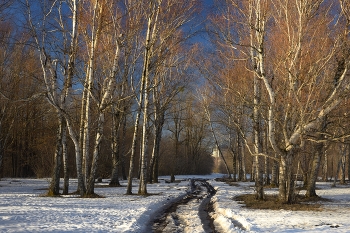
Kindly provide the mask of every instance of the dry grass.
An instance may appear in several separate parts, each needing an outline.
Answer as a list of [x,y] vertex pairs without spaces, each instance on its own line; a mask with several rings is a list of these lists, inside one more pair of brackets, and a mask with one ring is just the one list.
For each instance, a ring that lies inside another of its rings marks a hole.
[[319,197],[307,198],[303,196],[298,195],[294,204],[287,204],[279,201],[277,195],[265,195],[265,200],[257,200],[255,194],[246,194],[244,195],[239,195],[233,199],[245,205],[246,208],[255,209],[261,209],[280,210],[280,209],[296,211],[322,211],[322,205],[318,202],[323,201],[329,201]]
[[85,198],[106,198],[104,196],[94,193],[93,194],[89,194],[89,195],[86,194],[82,197]]
[[224,178],[216,178],[215,180],[219,182],[224,182],[231,186],[239,186],[239,183],[238,185],[237,181],[232,180],[234,179]]
[[[323,211],[321,202],[329,202],[330,200],[316,196],[318,197],[305,198],[307,197],[300,195],[296,195],[295,203],[291,204],[284,203],[278,200],[278,195],[265,195],[264,200],[257,200],[255,194],[246,194],[238,196],[233,199],[245,205],[245,208],[256,209],[261,209],[278,210],[285,209],[283,210],[302,211]],[[218,178],[214,180],[221,182],[225,182],[231,186],[239,186],[239,184],[232,179],[224,178]],[[271,185],[270,186],[266,186],[263,188],[277,188]],[[302,188],[298,188],[301,190]]]

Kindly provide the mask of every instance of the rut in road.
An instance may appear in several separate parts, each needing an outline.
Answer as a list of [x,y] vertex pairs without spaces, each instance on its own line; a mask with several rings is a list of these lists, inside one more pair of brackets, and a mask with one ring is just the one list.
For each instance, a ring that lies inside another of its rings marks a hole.
[[171,204],[169,207],[164,210],[162,215],[154,220],[152,231],[156,233],[165,232],[174,232],[178,233],[187,232],[197,232],[216,233],[215,228],[213,223],[213,219],[210,217],[209,212],[213,209],[210,201],[212,196],[215,195],[216,191],[206,180],[202,179],[190,179],[190,191],[188,191],[187,195],[178,201]]

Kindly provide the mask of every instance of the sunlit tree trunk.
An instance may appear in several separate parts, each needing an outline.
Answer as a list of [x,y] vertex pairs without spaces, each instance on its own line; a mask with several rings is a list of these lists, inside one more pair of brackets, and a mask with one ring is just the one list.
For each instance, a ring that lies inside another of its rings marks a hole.
[[92,15],[91,32],[91,36],[90,40],[87,44],[88,49],[89,47],[88,61],[83,93],[86,93],[82,100],[83,103],[82,106],[84,113],[81,115],[83,116],[82,120],[83,134],[82,145],[83,169],[85,184],[87,186],[88,181],[90,174],[90,166],[91,162],[90,155],[90,142],[91,112],[91,97],[94,84],[94,74],[95,70],[96,56],[95,52],[98,44],[101,30],[102,13],[104,4],[97,0],[92,3]]
[[149,71],[150,59],[152,55],[152,47],[154,44],[155,35],[155,31],[157,26],[158,17],[160,6],[155,3],[150,3],[151,8],[151,12],[147,19],[147,24],[148,22],[147,28],[145,44],[144,61],[143,65],[142,78],[144,87],[142,91],[143,98],[144,102],[142,111],[143,117],[142,135],[141,148],[141,153],[140,157],[141,161],[140,174],[140,182],[138,194],[143,195],[147,195],[147,165],[148,153],[147,149],[148,141],[148,136],[149,112],[148,113],[149,108],[150,96],[150,82]]
[[265,76],[264,57],[264,48],[265,30],[266,16],[264,10],[264,4],[259,1],[261,0],[257,0],[251,2],[249,6],[249,21],[252,27],[250,38],[250,45],[251,43],[250,53],[252,65],[255,70],[254,81],[254,91],[253,122],[253,130],[254,148],[255,158],[253,167],[255,167],[255,174],[253,173],[255,177],[256,197],[259,201],[264,199],[263,180],[263,159],[261,156],[262,152],[261,139],[261,118],[260,114],[261,105],[260,107],[261,97],[261,76]]
[[[136,115],[134,123],[134,130],[131,148],[129,166],[128,178],[126,194],[131,196],[132,192],[132,183],[134,170],[135,162],[135,157],[137,142],[139,138],[139,132],[140,120],[142,112],[144,100],[145,82],[146,77],[142,73],[140,83],[140,88],[137,95],[139,96],[137,105],[138,105],[136,112]],[[147,27],[147,34],[149,30]],[[146,41],[149,40],[147,37]],[[144,56],[146,56],[145,53]]]

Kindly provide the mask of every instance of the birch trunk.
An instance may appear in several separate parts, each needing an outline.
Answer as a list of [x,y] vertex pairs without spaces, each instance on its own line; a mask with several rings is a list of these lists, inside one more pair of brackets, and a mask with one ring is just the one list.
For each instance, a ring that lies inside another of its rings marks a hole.
[[269,168],[270,170],[270,161],[268,157],[265,157],[264,160],[265,160],[264,163],[264,173],[265,177],[264,178],[264,182],[266,185],[270,185],[271,184],[270,175]]
[[286,181],[287,177],[287,161],[286,156],[281,156],[280,162],[279,173],[279,200],[283,202],[287,202],[286,194],[287,192],[287,185]]
[[[265,173],[264,181],[266,185],[270,185],[271,184],[270,175],[270,161],[269,157],[265,156],[264,167],[264,175]],[[266,155],[268,155],[268,134],[267,129],[265,129],[263,133],[263,140],[264,144],[263,149],[263,153]]]
[[103,8],[98,0],[96,0],[93,9],[92,21],[91,30],[91,41],[88,47],[90,48],[89,54],[89,58],[88,62],[85,82],[84,89],[87,89],[82,92],[86,94],[82,100],[86,104],[81,104],[84,109],[84,114],[82,114],[83,118],[83,130],[82,153],[84,166],[83,169],[85,183],[86,187],[87,185],[90,174],[90,151],[89,153],[90,145],[90,129],[91,125],[90,121],[91,97],[93,86],[94,79],[95,59],[95,53],[98,41],[101,28],[101,21],[102,15],[101,15]]
[[99,152],[100,146],[103,136],[103,129],[105,120],[104,115],[104,113],[108,106],[108,102],[111,98],[113,91],[114,93],[115,85],[114,78],[116,71],[116,64],[117,58],[119,55],[119,49],[118,46],[115,52],[115,60],[114,64],[113,69],[110,75],[105,81],[102,91],[102,98],[98,109],[99,115],[97,123],[97,130],[95,138],[94,148],[90,174],[88,180],[86,195],[90,195],[94,194],[94,183],[97,169],[98,165],[98,161],[100,153]]
[[148,59],[147,55],[148,53],[146,51],[146,57],[147,62],[145,62],[145,68],[144,72],[145,78],[144,99],[143,114],[143,121],[142,134],[141,151],[140,178],[139,189],[138,194],[141,195],[147,195],[147,170],[148,148],[148,124],[149,118],[148,114],[149,102],[149,87],[148,66]]
[[159,172],[159,157],[158,155],[155,159],[154,163],[153,174],[153,183],[159,183],[159,178],[158,180]]
[[[273,162],[271,174],[271,184],[273,187],[277,187],[278,185],[278,162],[275,160],[273,160]],[[275,158],[277,158],[276,152],[275,154]]]
[[64,195],[68,195],[69,191],[69,171],[68,166],[69,166],[68,162],[67,143],[67,128],[66,123],[65,121],[61,122],[63,123],[62,142],[62,146],[63,162],[64,181],[63,186],[63,190],[62,194]]
[[316,191],[316,183],[318,175],[320,164],[321,159],[323,152],[323,147],[324,149],[323,143],[318,143],[320,144],[317,144],[315,149],[315,153],[313,156],[312,165],[309,179],[308,180],[306,190],[306,197],[315,197],[317,196]]
[[139,93],[139,98],[137,114],[135,120],[133,138],[132,142],[130,159],[129,172],[126,195],[131,195],[132,193],[132,182],[134,170],[135,161],[136,143],[137,145],[139,127],[139,123],[142,111],[142,107],[144,100],[145,78],[146,79],[145,75],[142,75],[141,79],[141,83]]
[[255,75],[254,80],[254,107],[253,111],[254,125],[253,129],[254,137],[254,151],[256,155],[255,158],[255,181],[256,195],[256,199],[261,200],[265,199],[264,198],[263,181],[263,160],[261,156],[258,155],[261,154],[262,150],[261,141],[261,136],[260,115],[260,95],[261,97],[260,88],[260,83],[258,79]]
[[151,59],[153,52],[153,47],[156,39],[156,35],[158,28],[158,16],[159,16],[161,0],[150,3],[150,14],[147,19],[147,28],[145,44],[144,62],[143,65],[142,78],[144,81],[144,87],[143,92],[144,98],[143,115],[142,142],[141,146],[142,150],[141,155],[140,181],[140,183],[138,194],[141,195],[147,195],[147,166],[148,154],[147,150],[148,144],[148,126],[149,116],[148,109],[149,111],[150,93],[150,88],[151,82],[149,72]]
[[290,151],[281,156],[280,165],[279,172],[280,170],[279,177],[279,199],[281,202],[290,204],[294,203],[295,199],[294,186],[294,180],[292,176],[292,170],[294,151]]
[[[317,196],[316,191],[316,182],[318,177],[320,166],[322,155],[324,154],[325,148],[325,144],[324,142],[320,142],[316,145],[315,150],[315,154],[314,154],[311,168],[310,175],[307,180],[306,193],[306,197],[313,197]],[[320,141],[325,139],[324,134],[327,124],[327,118],[325,117],[321,126],[320,127],[320,132],[319,132],[317,137]]]
[[[59,190],[60,180],[60,175],[62,156],[62,144],[63,128],[62,121],[63,123],[63,118],[59,116],[58,118],[59,120],[58,129],[56,135],[56,147],[54,157],[54,166],[53,173],[50,185],[48,192],[48,195],[51,196],[59,195],[60,194]],[[59,112],[58,115],[60,115]]]
[[341,159],[340,180],[340,184],[345,184],[346,170],[345,172],[346,166],[346,159],[348,152],[347,144],[346,146],[344,143],[341,147]]
[[237,166],[238,176],[238,181],[242,181],[243,180],[243,176],[242,161],[242,142],[241,137],[239,133],[237,133],[237,162],[238,168]]
[[91,169],[90,174],[88,180],[86,191],[86,195],[88,196],[94,194],[94,186],[96,174],[97,166],[98,168],[99,151],[100,145],[103,135],[104,115],[103,111],[101,111],[99,115],[98,122],[97,131],[95,139],[93,154]]
[[322,168],[322,180],[326,182],[328,181],[328,157],[329,159],[328,154],[328,148],[329,144],[326,142],[324,146],[325,147],[324,154],[324,162]]
[[122,142],[123,142],[122,145],[121,150],[123,154],[121,157],[121,168],[122,176],[123,180],[127,180],[127,178],[125,166],[125,156],[127,155],[124,155],[125,151],[126,134],[126,113],[123,118],[123,119]]
[[111,179],[109,186],[115,187],[119,187],[120,186],[119,179],[119,171],[118,167],[120,163],[120,149],[119,151],[120,145],[119,137],[118,133],[121,125],[120,114],[123,114],[118,111],[117,109],[118,113],[113,113],[112,120],[112,161],[113,165]]
[[82,172],[82,160],[79,140],[78,139],[75,133],[71,123],[70,124],[69,118],[66,118],[67,126],[69,134],[73,142],[75,150],[76,166],[77,175],[78,185],[78,190],[79,194],[83,197],[86,191],[85,186],[84,180],[84,176]]
[[[141,90],[140,92],[140,101],[137,113],[135,120],[134,129],[133,139],[132,142],[130,159],[129,170],[128,181],[127,185],[127,189],[126,193],[127,195],[131,195],[132,193],[132,182],[134,169],[135,159],[135,155],[136,147],[138,136],[138,131],[140,118],[141,112],[141,105],[143,97]],[[140,88],[143,89],[143,88],[144,87]]]
[[153,145],[152,156],[150,161],[149,172],[149,182],[152,183],[158,183],[158,170],[157,165],[158,167],[158,161],[160,154],[160,145],[162,136],[162,132],[163,128],[165,115],[164,111],[160,110],[159,107],[155,107],[155,111],[154,136],[154,141]]
[[149,49],[151,37],[151,17],[148,20],[148,28],[146,42],[146,48],[144,60],[143,75],[142,79],[144,79],[144,89],[142,94],[144,95],[143,118],[142,136],[141,147],[141,153],[140,157],[141,161],[140,168],[140,183],[138,194],[141,195],[147,195],[147,163],[148,153],[147,149],[148,145],[148,125],[149,117],[148,113],[149,103],[149,92],[150,94],[149,85],[149,65],[150,53]]
[[[237,180],[237,161],[238,153],[239,153],[237,149],[237,153],[234,149],[234,146],[231,138],[231,134],[230,132],[229,137],[230,137],[229,142],[230,145],[229,146],[232,156],[232,177],[234,182],[238,181]],[[238,133],[237,136],[238,138]]]

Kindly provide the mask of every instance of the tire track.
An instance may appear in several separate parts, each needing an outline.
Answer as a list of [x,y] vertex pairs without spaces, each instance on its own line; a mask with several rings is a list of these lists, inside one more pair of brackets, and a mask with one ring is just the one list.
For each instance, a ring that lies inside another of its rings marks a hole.
[[216,191],[205,179],[190,179],[190,191],[181,199],[173,203],[160,212],[163,213],[153,221],[152,231],[155,233],[168,232],[174,232],[178,233],[187,232],[197,232],[216,233],[213,221],[209,212],[213,210],[213,208],[210,201],[212,196],[215,195]]

